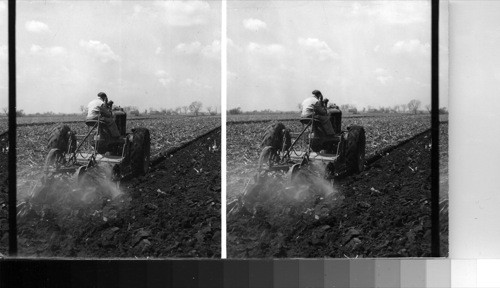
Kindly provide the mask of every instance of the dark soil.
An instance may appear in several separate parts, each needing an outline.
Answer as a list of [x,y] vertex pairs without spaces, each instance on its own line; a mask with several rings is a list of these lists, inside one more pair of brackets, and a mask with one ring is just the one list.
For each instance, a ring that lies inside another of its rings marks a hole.
[[[361,174],[334,180],[334,193],[325,194],[325,184],[308,186],[306,193],[298,194],[295,188],[286,187],[278,174],[264,185],[256,205],[246,206],[228,215],[227,226],[228,256],[237,258],[288,257],[429,257],[431,252],[431,211],[430,207],[431,181],[430,131],[394,150],[372,164]],[[447,238],[441,247],[445,257],[447,254]],[[447,236],[447,215],[445,215],[446,227],[442,227]]]
[[[220,147],[220,129],[199,139],[156,164],[147,175],[121,184],[122,194],[112,199],[105,197],[97,197],[90,202],[68,200],[70,192],[63,198],[52,199],[50,203],[32,204],[24,215],[18,218],[19,256],[68,257],[197,257],[220,258],[221,248],[220,216],[221,182],[220,149],[209,149],[215,143]],[[54,185],[55,189],[62,186]]]

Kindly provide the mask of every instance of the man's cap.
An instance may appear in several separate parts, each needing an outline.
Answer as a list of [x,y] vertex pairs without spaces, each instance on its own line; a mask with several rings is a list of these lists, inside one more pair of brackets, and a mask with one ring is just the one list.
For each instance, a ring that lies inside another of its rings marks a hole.
[[107,97],[107,96],[104,92],[100,92],[100,94],[99,92],[97,96],[101,98]]
[[320,91],[319,90],[315,90],[311,93],[317,96],[318,95],[322,95]]

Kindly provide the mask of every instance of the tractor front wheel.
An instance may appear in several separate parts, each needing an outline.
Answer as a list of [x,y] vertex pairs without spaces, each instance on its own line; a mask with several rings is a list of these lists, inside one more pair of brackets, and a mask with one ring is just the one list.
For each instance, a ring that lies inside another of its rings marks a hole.
[[364,128],[360,126],[352,126],[348,128],[346,159],[346,163],[347,173],[350,175],[359,173],[364,170],[365,158],[365,147],[366,143],[365,132]]
[[137,128],[133,130],[133,137],[130,149],[130,156],[132,172],[135,175],[143,175],[147,173],[149,169],[150,161],[150,134],[148,129],[144,128]]

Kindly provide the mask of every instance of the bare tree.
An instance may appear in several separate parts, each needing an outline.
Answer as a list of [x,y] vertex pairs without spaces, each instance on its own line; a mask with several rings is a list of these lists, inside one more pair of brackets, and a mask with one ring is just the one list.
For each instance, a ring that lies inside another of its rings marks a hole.
[[405,113],[408,107],[407,104],[401,104],[400,106],[401,108],[401,110],[404,114]]
[[5,107],[3,108],[2,108],[4,112],[5,116],[8,116],[9,112],[9,109]]
[[431,112],[431,105],[429,104],[428,103],[425,107],[430,114]]
[[150,107],[149,110],[149,115],[156,115],[161,113],[156,109],[156,108]]
[[185,113],[183,114],[187,114],[188,108],[188,106],[182,106],[182,111]]
[[26,112],[25,114],[24,110],[20,109],[22,110],[16,110],[16,117],[22,117],[26,116]]
[[413,114],[417,114],[417,112],[421,104],[421,101],[414,99],[412,99],[407,105],[409,111],[415,113]]
[[87,107],[83,105],[81,105],[80,108],[82,115],[87,115],[88,111],[88,107]]
[[202,103],[198,101],[196,101],[192,102],[189,106],[189,110],[195,115],[198,116],[199,112],[202,107]]
[[242,114],[242,111],[240,107],[236,107],[238,108],[234,108],[230,109],[227,111],[229,115],[235,115]]
[[393,107],[393,111],[395,111],[397,113],[401,112],[400,111],[400,106],[398,105],[394,105]]
[[176,107],[174,111],[178,114],[180,114],[182,110],[182,108],[180,107]]
[[349,104],[343,104],[340,106],[340,110],[345,111],[347,111],[349,108]]
[[211,115],[217,115],[217,107],[213,106],[208,106],[206,109],[210,116]]

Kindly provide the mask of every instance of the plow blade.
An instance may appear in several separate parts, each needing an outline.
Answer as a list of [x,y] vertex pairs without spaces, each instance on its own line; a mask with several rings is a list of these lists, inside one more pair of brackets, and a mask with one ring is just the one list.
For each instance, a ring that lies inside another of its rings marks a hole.
[[292,184],[297,174],[300,169],[301,165],[299,164],[295,164],[291,166],[287,173],[287,177],[289,184]]
[[86,173],[87,167],[85,166],[80,166],[76,171],[73,176],[73,180],[77,183],[79,184],[81,183],[85,173]]
[[[331,163],[329,162],[334,162],[337,160],[338,156],[335,154],[318,153],[314,152],[310,152],[309,156],[309,160],[312,161],[318,160],[319,161],[326,162]],[[291,153],[290,158],[293,160],[300,161],[303,159],[304,155],[307,152],[300,151],[296,151],[298,152]]]
[[[99,154],[95,155],[95,161],[101,163],[106,163],[114,165],[115,164],[119,164],[123,161],[123,157],[119,156],[111,156]],[[78,163],[83,164],[87,164],[89,159],[91,158],[92,154],[88,153],[78,153],[76,159]]]

